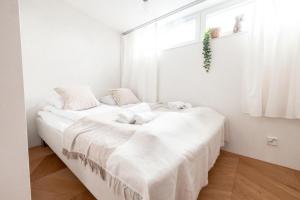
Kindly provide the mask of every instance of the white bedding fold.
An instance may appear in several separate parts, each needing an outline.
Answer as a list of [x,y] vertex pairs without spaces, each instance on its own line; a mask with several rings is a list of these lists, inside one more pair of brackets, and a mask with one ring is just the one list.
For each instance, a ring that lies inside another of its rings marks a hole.
[[123,111],[119,113],[118,116],[117,120],[115,121],[122,123],[133,124],[135,121],[134,116],[136,115],[132,112],[128,111]]
[[135,114],[134,118],[135,122],[135,124],[137,124],[141,125],[147,123],[148,123],[157,117],[157,116],[158,115],[153,112],[142,112],[144,113],[139,113]]
[[[196,200],[200,189],[207,184],[208,171],[214,162],[219,153],[220,148],[224,143],[224,117],[212,110],[207,108],[193,108],[186,112],[166,112],[160,113],[158,117],[150,122],[141,126],[117,123],[114,120],[119,112],[111,113],[110,116],[105,118],[101,115],[84,118],[75,123],[65,131],[63,139],[64,154],[72,158],[80,158],[101,174],[103,179],[107,181],[108,185],[117,193],[124,196],[124,199],[165,200]],[[216,139],[211,140],[212,136]]]
[[190,103],[186,103],[181,101],[175,101],[173,102],[168,102],[167,105],[169,109],[178,110],[180,110],[192,108],[192,105]]

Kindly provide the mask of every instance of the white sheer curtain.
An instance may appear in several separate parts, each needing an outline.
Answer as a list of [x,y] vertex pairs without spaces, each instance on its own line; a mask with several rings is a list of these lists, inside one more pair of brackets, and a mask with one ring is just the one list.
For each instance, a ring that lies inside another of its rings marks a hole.
[[244,111],[252,116],[280,117],[285,118],[300,118],[300,10],[299,12],[300,2],[296,0],[256,0],[256,4],[255,8],[253,26],[250,38],[248,57],[244,76],[245,84],[244,93],[245,91]]
[[158,63],[157,30],[156,24],[152,24],[145,27],[123,36],[123,46],[122,69],[122,87],[126,87],[132,89],[139,98],[144,101],[151,102],[157,102],[157,84],[158,68],[157,70]]

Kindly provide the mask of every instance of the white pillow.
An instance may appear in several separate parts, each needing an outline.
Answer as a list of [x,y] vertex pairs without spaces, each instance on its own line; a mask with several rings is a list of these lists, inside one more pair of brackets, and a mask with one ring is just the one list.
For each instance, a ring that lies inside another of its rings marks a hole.
[[108,96],[104,96],[100,98],[99,99],[100,102],[108,105],[116,105],[116,103],[112,96],[113,95],[106,95]]
[[120,89],[115,89],[111,90],[112,96],[116,103],[120,106],[130,104],[134,104],[139,103],[141,102],[130,89],[126,88],[118,88]]
[[89,87],[84,86],[80,86],[80,87],[59,88],[55,88],[55,91],[61,96],[64,101],[64,105],[63,109],[72,110],[82,110],[87,109],[98,106],[100,104]]

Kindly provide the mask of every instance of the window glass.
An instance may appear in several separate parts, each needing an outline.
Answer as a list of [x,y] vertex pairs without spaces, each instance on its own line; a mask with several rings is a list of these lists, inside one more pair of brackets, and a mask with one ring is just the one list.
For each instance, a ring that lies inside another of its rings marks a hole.
[[182,19],[175,20],[170,22],[168,22],[159,26],[159,35],[160,45],[161,49],[166,49],[171,48],[182,45],[188,44],[188,43],[196,41],[197,27],[197,21],[195,17],[194,18]]
[[219,10],[209,14],[206,17],[206,30],[210,29],[211,28],[220,28],[220,36],[228,35],[233,33],[233,31],[236,21],[236,17],[241,16],[242,16],[241,27],[241,32],[248,31],[251,25],[251,19],[253,15],[253,3],[247,3],[241,4],[224,9]]

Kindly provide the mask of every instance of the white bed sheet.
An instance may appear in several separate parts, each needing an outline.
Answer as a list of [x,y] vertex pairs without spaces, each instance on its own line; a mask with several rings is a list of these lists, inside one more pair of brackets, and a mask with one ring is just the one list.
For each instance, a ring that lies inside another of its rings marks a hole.
[[38,114],[41,119],[48,125],[56,129],[61,132],[64,132],[65,129],[73,123],[74,123],[73,121],[63,117],[61,117],[51,112],[45,111],[40,111]]

